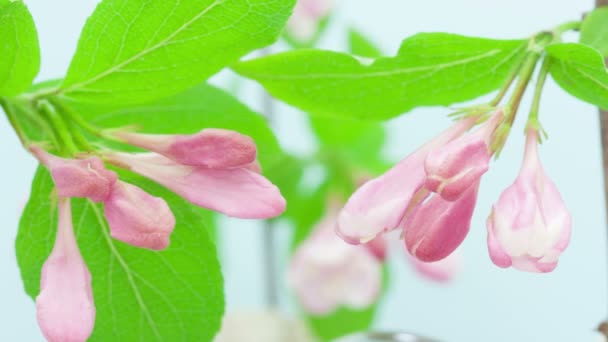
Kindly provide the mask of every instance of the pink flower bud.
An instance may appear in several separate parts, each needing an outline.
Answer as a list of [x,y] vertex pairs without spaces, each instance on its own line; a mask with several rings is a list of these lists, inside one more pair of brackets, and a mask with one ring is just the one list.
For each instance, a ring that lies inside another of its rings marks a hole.
[[468,130],[475,122],[476,118],[468,118],[460,121],[404,159],[380,177],[371,180],[362,185],[349,199],[339,215],[337,232],[339,236],[349,243],[354,244],[365,243],[373,239],[380,234],[397,228],[408,212],[425,198],[428,193],[424,187],[426,177],[424,169],[424,161],[429,151],[436,146],[440,146],[456,138]]
[[458,249],[444,259],[434,262],[424,262],[417,259],[408,254],[408,259],[412,264],[417,273],[429,280],[439,283],[447,283],[453,280],[462,267],[462,255]]
[[452,202],[444,200],[441,196],[434,195],[416,208],[404,223],[404,238],[407,249],[413,256],[424,262],[434,262],[445,258],[453,252],[462,242],[468,233],[473,212],[475,207],[479,184],[471,186],[458,200]]
[[487,221],[488,241],[488,247],[491,259],[499,267],[513,267],[522,271],[535,272],[551,272],[557,265],[559,256],[566,248],[570,240],[571,228],[571,217],[555,184],[545,175],[538,156],[538,136],[536,131],[530,130],[527,136],[526,147],[523,165],[515,182],[502,193],[498,201],[493,207],[492,212]]
[[503,117],[502,110],[498,110],[478,131],[455,139],[444,145],[429,152],[425,162],[425,169],[427,176],[425,187],[429,190],[437,193],[446,200],[453,201],[460,197],[469,187],[479,182],[481,176],[488,170],[491,157],[490,142],[493,133]]
[[96,313],[93,298],[90,273],[79,251],[73,230],[70,203],[68,199],[60,198],[59,203],[59,223],[54,248],[42,267],[40,292],[36,299],[38,323],[45,338],[51,342],[85,342],[93,331]]
[[161,198],[152,196],[138,187],[128,183],[118,181],[114,186],[110,195],[104,203],[104,212],[110,228],[111,236],[116,239],[134,246],[156,250],[161,250],[167,247],[170,241],[170,236],[175,226],[175,218],[167,203]]
[[257,152],[255,142],[249,137],[234,131],[222,129],[205,129],[195,134],[183,135],[141,134],[129,132],[118,132],[114,134],[128,143],[163,155],[181,164],[195,166],[202,166],[210,168],[228,168],[239,167],[255,161]]
[[285,209],[286,203],[278,188],[260,174],[250,170],[248,165],[242,168],[218,169],[180,165],[169,159],[154,153],[135,154],[119,153],[108,153],[107,158],[114,163],[127,167],[133,171],[151,179],[173,191],[192,203],[196,205],[223,213],[230,216],[241,218],[261,219],[279,216]]
[[373,303],[380,293],[382,277],[381,262],[364,246],[353,246],[346,243],[336,236],[334,230],[336,215],[329,213],[314,229],[310,237],[297,248],[288,268],[288,281],[304,309],[310,313],[318,315],[328,314],[343,306],[358,309],[366,308]]
[[98,157],[92,157],[84,159],[66,159],[52,155],[34,145],[29,148],[44,166],[49,169],[59,196],[64,197],[84,197],[96,202],[102,202],[110,193],[111,189],[117,178],[116,173],[106,169],[104,164]]

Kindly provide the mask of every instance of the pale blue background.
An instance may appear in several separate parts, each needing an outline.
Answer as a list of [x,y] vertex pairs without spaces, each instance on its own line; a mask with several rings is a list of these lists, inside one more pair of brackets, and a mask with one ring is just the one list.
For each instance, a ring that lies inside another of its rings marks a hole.
[[[541,119],[551,138],[541,149],[541,156],[549,174],[555,181],[572,213],[574,223],[571,243],[555,272],[545,275],[523,273],[495,268],[487,257],[484,221],[492,203],[515,176],[519,166],[522,149],[521,119],[500,159],[485,176],[470,234],[463,246],[466,267],[452,287],[441,287],[419,279],[405,262],[400,250],[393,250],[390,266],[393,281],[389,294],[383,301],[375,324],[376,328],[413,330],[451,341],[598,341],[593,329],[606,315],[606,240],[597,112],[592,106],[579,102],[560,90],[550,81],[547,86],[541,109]],[[368,34],[388,52],[395,52],[402,38],[420,31],[444,31],[493,37],[518,38],[578,17],[592,7],[592,0],[520,0],[498,1],[479,0],[425,1],[395,0],[343,0],[332,28],[323,43],[324,47],[338,49],[344,47],[344,36],[340,28],[353,24]],[[33,302],[23,292],[13,248],[19,213],[27,196],[35,162],[19,146],[4,117],[0,121],[2,169],[0,180],[0,212],[2,225],[0,243],[0,341],[42,341],[36,322]],[[97,2],[92,0],[26,0],[36,20],[40,36],[43,60],[40,80],[62,76],[74,51],[80,27]],[[260,258],[260,227],[258,223],[226,220],[222,239],[224,247],[239,246],[230,250],[224,249],[228,309],[253,309],[263,307],[261,267],[256,263]],[[391,136],[387,154],[394,159],[400,158],[448,124],[443,107],[416,110],[389,123]],[[311,135],[301,126],[305,123],[302,114],[286,106],[280,106],[276,124],[282,143],[291,151],[306,153],[313,150]],[[261,89],[248,83],[244,89],[244,99],[258,109],[255,97]],[[289,310],[294,310],[289,296],[284,294],[280,303]],[[216,82],[230,84],[230,75],[224,74]],[[279,229],[278,235],[286,240],[286,229]]]

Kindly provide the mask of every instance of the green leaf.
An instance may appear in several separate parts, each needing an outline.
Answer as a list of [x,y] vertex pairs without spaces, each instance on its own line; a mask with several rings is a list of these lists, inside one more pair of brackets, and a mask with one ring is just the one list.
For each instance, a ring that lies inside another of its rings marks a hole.
[[311,328],[322,341],[331,341],[337,338],[351,333],[369,330],[374,318],[377,307],[377,305],[373,305],[364,310],[354,310],[346,308],[340,308],[335,312],[326,316],[308,316],[307,319]]
[[37,33],[33,19],[26,6],[22,1],[0,0],[0,96],[11,96],[16,95],[28,88],[39,71],[40,61],[40,54]]
[[250,136],[254,139],[258,148],[258,157],[265,171],[270,168],[279,167],[283,157],[277,141],[264,118],[250,109],[228,93],[216,87],[206,84],[200,84],[177,95],[147,104],[126,106],[119,109],[111,107],[103,107],[80,103],[71,103],[72,107],[83,117],[101,127],[111,128],[136,124],[141,128],[141,132],[155,133],[187,134],[196,132],[204,128],[222,128],[234,130]]
[[572,95],[584,101],[588,102],[604,109],[608,109],[608,74],[603,57],[598,51],[585,45],[574,43],[565,43],[547,46],[546,50],[552,61],[550,72],[555,81],[565,90]]
[[349,42],[350,52],[356,55],[369,58],[377,58],[382,56],[382,53],[377,46],[373,43],[360,32],[352,28],[349,32]]
[[242,75],[258,81],[275,97],[311,113],[320,115],[352,117],[379,120],[394,117],[418,106],[447,105],[475,98],[499,88],[519,63],[525,51],[526,42],[519,40],[494,40],[468,37],[443,33],[424,33],[405,39],[396,57],[378,58],[371,64],[344,53],[318,50],[299,50],[273,55],[235,64],[234,69]]
[[85,24],[75,55],[59,92],[62,96],[88,102],[123,104],[139,103],[176,94],[201,82],[247,53],[272,43],[277,39],[293,7],[295,0],[159,0],[141,1],[119,0],[103,0]]
[[587,14],[581,26],[580,42],[596,49],[605,56],[608,56],[608,7],[601,7]]
[[[136,183],[150,193],[165,198],[174,212],[177,222],[169,247],[161,253],[133,247],[111,238],[100,206],[83,199],[73,199],[73,222],[80,250],[92,274],[94,298],[97,312],[95,329],[89,341],[210,341],[219,329],[224,306],[223,283],[219,264],[216,257],[215,247],[208,237],[202,218],[183,200],[156,185],[138,178],[121,176],[129,182]],[[34,179],[31,197],[23,213],[16,242],[17,258],[27,294],[34,298],[39,294],[40,273],[42,265],[52,249],[56,230],[56,209],[52,206],[51,193],[54,187],[46,169],[39,168]]]

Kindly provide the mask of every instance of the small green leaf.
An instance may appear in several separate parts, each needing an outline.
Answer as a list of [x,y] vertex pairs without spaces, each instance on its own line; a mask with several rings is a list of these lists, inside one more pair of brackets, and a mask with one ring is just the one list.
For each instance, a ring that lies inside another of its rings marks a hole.
[[206,84],[200,84],[177,95],[146,104],[125,106],[119,109],[107,107],[94,106],[82,103],[72,103],[74,108],[81,116],[99,126],[107,128],[112,128],[136,124],[141,128],[141,132],[151,133],[180,134],[188,134],[196,132],[204,128],[222,128],[234,130],[250,136],[254,139],[258,148],[258,156],[265,172],[268,168],[279,167],[283,156],[276,139],[264,118],[250,109],[228,93],[216,87]]
[[273,55],[235,64],[234,69],[242,75],[258,81],[274,96],[305,111],[319,115],[352,117],[379,120],[397,116],[418,106],[447,105],[475,98],[499,88],[519,63],[525,51],[526,42],[519,40],[494,40],[468,37],[443,33],[424,33],[405,39],[396,57],[379,58],[369,64],[348,54],[321,50],[300,50]]
[[293,7],[295,0],[153,0],[147,1],[103,0],[85,24],[75,55],[59,92],[62,96],[88,102],[122,104],[139,103],[176,94],[199,83],[249,52],[272,43],[277,39]]
[[582,24],[581,29],[580,42],[596,49],[605,56],[608,56],[608,7],[601,7],[587,14]]
[[377,305],[373,305],[368,308],[363,310],[354,310],[346,308],[340,308],[335,312],[326,316],[308,316],[307,319],[312,329],[319,338],[323,341],[331,341],[342,336],[357,332],[365,331],[369,330],[374,318],[377,307]]
[[584,101],[588,102],[604,109],[608,109],[608,74],[603,57],[597,50],[582,44],[572,43],[549,45],[546,50],[552,61],[550,72],[555,81],[565,90],[572,95]]
[[[158,252],[132,247],[111,238],[100,206],[86,200],[72,198],[74,227],[80,250],[92,274],[93,290],[97,314],[95,328],[89,341],[210,341],[219,329],[224,307],[223,283],[214,245],[209,238],[202,217],[183,200],[156,185],[137,177],[121,175],[123,179],[137,184],[149,192],[166,199],[175,215],[177,223],[171,238],[171,244],[166,250]],[[40,274],[42,265],[52,249],[55,237],[57,215],[51,199],[52,181],[45,169],[39,167],[33,182],[31,196],[22,216],[16,243],[17,258],[27,294],[35,299],[39,292]]]
[[39,71],[40,61],[40,54],[37,33],[33,19],[26,6],[22,1],[0,0],[0,96],[11,96],[16,95],[28,88]]
[[382,52],[367,38],[360,32],[352,28],[349,32],[349,42],[350,52],[356,55],[369,58],[377,58],[382,56]]

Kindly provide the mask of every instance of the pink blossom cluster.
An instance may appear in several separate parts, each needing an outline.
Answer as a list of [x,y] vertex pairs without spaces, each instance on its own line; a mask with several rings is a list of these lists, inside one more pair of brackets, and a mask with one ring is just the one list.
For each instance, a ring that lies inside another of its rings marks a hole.
[[[489,116],[468,116],[458,121],[451,127],[408,156],[384,174],[367,182],[352,195],[338,217],[337,234],[350,244],[364,244],[389,231],[401,230],[407,251],[417,259],[424,262],[435,262],[446,258],[463,242],[469,230],[482,175],[488,170],[493,151],[493,144],[502,125],[510,125],[500,108]],[[503,192],[487,220],[488,246],[492,262],[501,267],[513,267],[523,271],[550,272],[556,267],[559,256],[567,246],[570,236],[571,218],[554,183],[547,177],[540,163],[537,150],[539,137],[536,129],[529,127],[523,164],[519,175],[514,183]],[[467,132],[483,119],[487,119],[475,130]]]
[[92,332],[95,316],[90,273],[79,251],[73,231],[69,197],[86,198],[94,202],[103,203],[105,217],[112,237],[133,246],[155,250],[162,250],[168,246],[176,220],[167,202],[132,184],[119,180],[117,173],[107,168],[104,161],[140,174],[160,184],[196,205],[217,211],[233,217],[258,219],[279,216],[285,209],[286,204],[278,188],[260,174],[256,145],[252,139],[237,132],[220,129],[205,129],[198,133],[190,135],[155,135],[126,132],[115,133],[117,138],[128,144],[149,150],[145,153],[103,152],[96,156],[85,156],[75,159],[63,158],[49,153],[37,145],[30,146],[30,150],[43,165],[49,170],[59,197],[59,220],[56,241],[52,252],[42,267],[41,290],[36,300],[39,324],[44,335],[51,342],[70,342],[85,341]]

